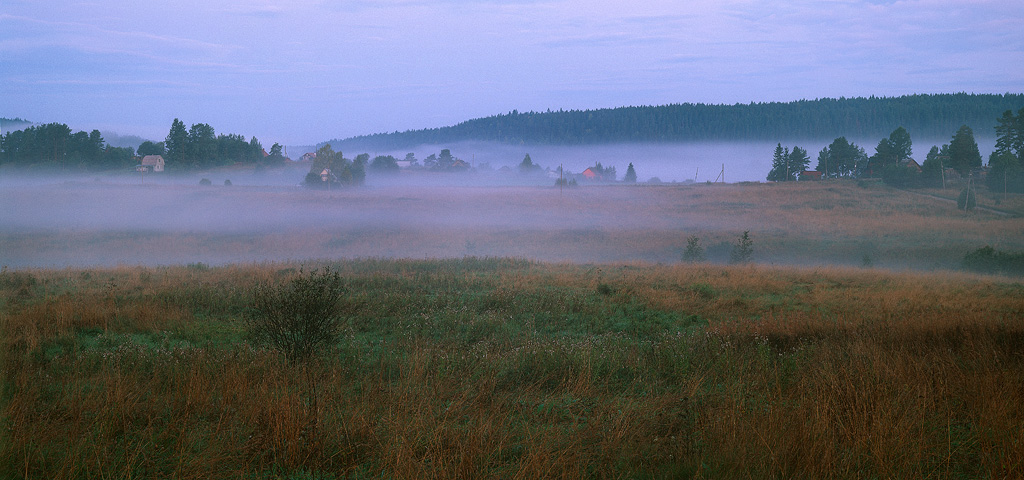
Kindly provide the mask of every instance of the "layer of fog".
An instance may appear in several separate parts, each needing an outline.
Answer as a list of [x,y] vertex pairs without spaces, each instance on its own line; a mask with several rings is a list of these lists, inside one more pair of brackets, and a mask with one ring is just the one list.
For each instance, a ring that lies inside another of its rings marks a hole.
[[388,257],[417,258],[461,257],[466,255],[523,257],[549,261],[671,261],[679,256],[673,244],[667,248],[619,238],[686,228],[739,229],[730,219],[685,220],[656,213],[674,207],[661,198],[650,201],[635,197],[643,187],[594,186],[562,191],[554,187],[396,187],[370,186],[332,191],[317,191],[296,187],[247,187],[215,185],[128,185],[95,181],[74,181],[45,185],[6,185],[0,195],[0,265],[26,267],[181,264],[199,262],[213,264],[320,258]]
[[[762,181],[770,168],[773,143],[742,143],[673,145],[525,146],[463,143],[370,154],[391,154],[402,160],[410,150],[420,160],[445,148],[474,166],[474,171],[449,173],[405,170],[394,176],[368,171],[366,185],[322,192],[300,186],[311,165],[297,162],[281,168],[256,169],[251,166],[235,166],[185,174],[117,172],[63,174],[51,171],[27,173],[0,168],[0,265],[20,267],[253,262],[315,258],[395,257],[410,258],[460,257],[466,255],[516,256],[547,261],[599,262],[604,261],[677,262],[685,232],[701,231],[723,240],[747,229],[772,228],[730,218],[705,218],[697,213],[677,214],[689,206],[673,204],[668,195],[643,196],[646,189],[593,185],[563,191],[555,187],[551,172],[522,176],[516,168],[526,153],[541,167],[577,173],[597,162],[616,168],[620,180],[632,162],[641,184],[656,176],[663,182],[714,181],[725,164],[725,182]],[[784,142],[807,149],[815,164],[817,151],[829,142]],[[922,160],[933,142],[916,141],[914,156]],[[981,141],[984,157],[991,148]],[[736,199],[741,204],[757,199]],[[350,158],[361,152],[344,152]]]
[[[514,145],[479,142],[465,142],[442,145],[424,145],[412,148],[369,152],[372,157],[378,155],[391,155],[401,160],[408,153],[412,153],[420,160],[445,148],[449,148],[453,156],[463,159],[475,167],[485,166],[495,170],[503,167],[516,168],[528,153],[533,163],[551,170],[562,168],[569,173],[579,173],[598,162],[605,167],[615,167],[618,179],[622,179],[630,162],[634,165],[638,181],[685,182],[724,181],[728,183],[751,181],[764,181],[771,168],[774,149],[779,143],[788,149],[798,145],[809,153],[811,170],[816,168],[818,153],[833,140],[782,140],[778,142],[708,142],[566,146],[546,145]],[[914,140],[913,157],[922,164],[931,147],[949,143],[950,138]],[[848,139],[865,150],[866,155],[872,155],[880,139],[852,139]],[[976,137],[984,162],[994,146],[994,138]]]
[[[531,145],[513,145],[483,142],[467,142],[439,145],[423,145],[411,148],[374,151],[344,151],[345,158],[351,158],[366,152],[373,158],[379,155],[390,155],[401,161],[412,152],[421,166],[426,157],[448,148],[452,155],[469,163],[474,169],[470,172],[450,172],[404,171],[397,175],[382,175],[368,169],[366,183],[371,186],[395,185],[414,186],[470,186],[553,185],[560,166],[567,175],[577,174],[599,162],[603,167],[615,167],[618,180],[622,180],[629,164],[633,164],[639,182],[727,182],[764,181],[771,168],[773,151],[778,143],[788,148],[799,146],[808,152],[811,170],[816,167],[818,152],[832,140],[761,142],[622,144],[573,146]],[[222,185],[226,181],[238,186],[296,186],[301,184],[310,168],[309,162],[290,162],[286,167],[255,169],[251,166],[231,166],[190,173],[138,173],[128,169],[122,172],[76,173],[55,173],[51,171],[30,173],[0,167],[0,186],[32,184],[53,184],[68,181],[118,183],[122,184],[195,185],[205,178],[215,185]],[[913,156],[922,164],[929,148],[950,142],[948,138],[915,140]],[[526,154],[543,170],[532,175],[518,175],[518,167]],[[979,148],[985,161],[996,143],[992,137],[977,137]],[[879,140],[850,139],[870,156]],[[292,158],[300,158],[302,151],[293,147]]]

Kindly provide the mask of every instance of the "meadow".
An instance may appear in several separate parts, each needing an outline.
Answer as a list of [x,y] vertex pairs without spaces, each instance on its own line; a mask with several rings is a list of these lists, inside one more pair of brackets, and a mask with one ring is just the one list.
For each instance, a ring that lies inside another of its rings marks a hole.
[[[1019,278],[971,275],[962,270],[963,255],[988,244],[1005,253],[1024,251],[1024,224],[1018,196],[1000,199],[999,211],[957,212],[949,191],[914,193],[852,182],[545,187],[473,186],[448,187],[382,186],[326,192],[277,187],[111,184],[99,181],[5,186],[0,197],[0,412],[0,478],[730,478],[1010,478],[1024,475],[1024,289]],[[341,324],[340,338],[308,362],[290,359],[254,338],[247,326],[260,296],[327,267],[340,274],[344,290],[335,303]],[[743,231],[753,240],[752,264],[728,265],[730,253]],[[707,262],[681,263],[689,237],[703,245]]]
[[[798,478],[1008,478],[1024,476],[1024,288],[1011,279],[954,273],[899,273],[863,268],[621,264],[559,264],[510,259],[468,257],[448,260],[363,259],[350,261],[73,269],[5,269],[0,275],[0,326],[3,378],[0,403],[0,477],[7,478]],[[290,362],[275,350],[250,342],[245,326],[258,284],[278,289],[313,269],[328,267],[339,273],[345,288],[337,303],[343,319],[341,339],[313,361]]]

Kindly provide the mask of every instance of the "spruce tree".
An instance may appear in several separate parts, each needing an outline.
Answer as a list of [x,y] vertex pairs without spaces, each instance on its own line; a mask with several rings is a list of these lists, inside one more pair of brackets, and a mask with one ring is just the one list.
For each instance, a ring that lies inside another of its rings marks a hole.
[[962,125],[953,137],[949,145],[950,166],[963,176],[967,176],[973,168],[982,166],[982,161],[978,146],[974,138],[972,129],[966,125]]
[[624,177],[624,183],[636,183],[637,177],[633,164],[629,163],[627,170]]

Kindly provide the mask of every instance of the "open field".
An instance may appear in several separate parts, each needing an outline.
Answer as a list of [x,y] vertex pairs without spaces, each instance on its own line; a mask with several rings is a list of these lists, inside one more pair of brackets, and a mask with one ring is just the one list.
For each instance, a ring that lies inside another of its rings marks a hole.
[[[962,213],[948,201],[878,186],[863,189],[852,182],[774,184],[589,186],[561,191],[551,187],[375,187],[327,192],[308,191],[292,187],[236,187],[184,185],[114,185],[98,182],[26,186],[6,185],[0,195],[0,264],[12,267],[210,264],[337,258],[459,258],[467,255],[513,257],[558,262],[678,262],[688,236],[699,236],[711,262],[726,262],[733,244],[744,231],[750,231],[754,244],[753,261],[764,264],[817,265],[870,265],[899,269],[958,269],[965,253],[987,245],[1006,251],[1024,251],[1024,211],[1006,217],[989,212]],[[1012,197],[1001,205],[1014,211],[1019,199]]]
[[1024,286],[1003,280],[952,273],[893,273],[865,269],[692,265],[659,266],[543,264],[520,260],[466,258],[461,260],[363,260],[331,263],[344,279],[342,339],[319,362],[288,364],[279,354],[247,343],[243,322],[257,284],[282,285],[319,264],[153,267],[5,271],[0,274],[0,326],[3,380],[0,403],[0,478],[344,478],[726,478],[1015,478],[1024,472]]
[[[1015,196],[1000,203],[1011,215],[960,212],[946,200],[855,182],[784,184],[586,186],[562,191],[549,187],[376,187],[326,192],[293,188],[174,185],[115,185],[101,182],[5,186],[0,193],[0,318],[0,478],[176,477],[309,478],[715,478],[743,476],[785,478],[1004,478],[1024,476],[1024,286],[1014,279],[958,273],[964,254],[986,245],[1009,252],[1024,250],[1024,226]],[[313,363],[295,363],[250,340],[245,327],[259,284],[281,288],[310,269],[330,265],[344,279],[342,338]],[[755,265],[725,266],[738,237],[749,230]],[[679,264],[690,236],[699,237],[710,263]]]

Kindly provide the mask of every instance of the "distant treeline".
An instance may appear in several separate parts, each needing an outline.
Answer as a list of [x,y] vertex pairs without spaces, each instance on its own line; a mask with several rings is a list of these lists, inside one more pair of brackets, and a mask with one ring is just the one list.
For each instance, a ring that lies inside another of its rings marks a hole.
[[213,127],[205,123],[193,124],[188,130],[180,119],[175,119],[164,142],[142,141],[137,151],[131,147],[116,147],[106,142],[98,130],[72,133],[72,129],[61,123],[34,125],[0,135],[0,165],[21,167],[90,170],[131,169],[138,165],[140,157],[147,155],[161,155],[165,157],[167,169],[182,170],[208,168],[235,163],[249,163],[266,166],[283,163],[282,146],[275,143],[268,154],[255,136],[248,140],[242,135],[230,134],[216,135]]
[[29,126],[33,124],[33,122],[23,119],[19,117],[12,118],[0,117],[0,134],[10,131],[23,128]]
[[58,123],[34,125],[24,129],[5,133],[0,138],[0,165],[10,165],[22,167],[51,167],[65,169],[105,170],[132,166],[136,164],[134,148],[128,147],[115,147],[107,144],[98,130],[93,130],[88,133],[81,131],[73,133],[67,125]]
[[254,136],[247,142],[244,136],[235,134],[216,134],[213,127],[205,123],[194,124],[186,130],[184,122],[175,118],[164,142],[154,143],[145,141],[139,148],[139,155],[156,154],[163,155],[169,169],[202,169],[237,163],[247,163],[265,166],[282,164],[285,160],[282,151],[282,146],[276,143],[272,147],[270,153],[266,152],[260,141]]
[[404,148],[425,144],[445,144],[461,141],[570,145],[629,142],[725,141],[794,139],[828,139],[843,135],[853,138],[874,138],[888,134],[894,127],[903,126],[918,138],[945,137],[962,125],[969,125],[979,131],[991,131],[1000,115],[1007,110],[1015,110],[1024,105],[1024,94],[973,94],[960,93],[893,97],[848,98],[726,105],[684,103],[659,106],[640,106],[593,110],[567,110],[522,113],[516,112],[466,121],[449,127],[369,135],[329,141],[336,148],[355,149],[378,148]]

